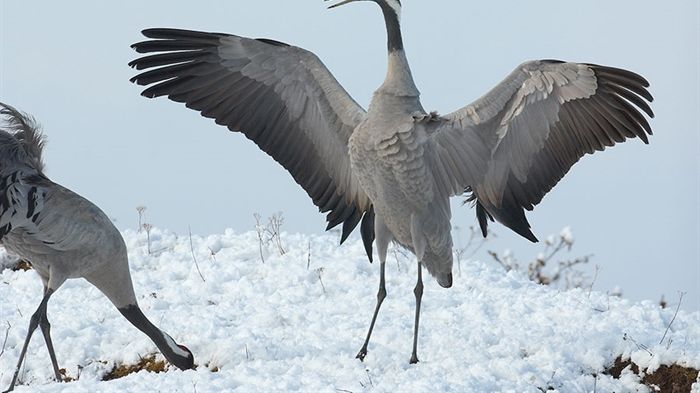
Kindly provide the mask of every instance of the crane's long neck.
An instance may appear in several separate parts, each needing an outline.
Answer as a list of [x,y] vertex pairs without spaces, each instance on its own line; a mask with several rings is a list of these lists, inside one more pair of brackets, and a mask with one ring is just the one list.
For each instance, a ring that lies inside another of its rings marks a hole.
[[[419,97],[419,92],[413,80],[404,49],[402,39],[400,27],[400,4],[394,0],[392,1],[378,1],[384,16],[387,32],[388,64],[387,74],[383,85],[378,89],[377,93],[384,93],[398,96]],[[388,3],[392,2],[393,6]]]
[[193,360],[191,353],[178,345],[169,335],[152,324],[145,316],[136,304],[132,304],[118,309],[123,316],[136,327],[148,336],[154,343],[169,362],[177,367],[181,369],[188,369],[192,367]]

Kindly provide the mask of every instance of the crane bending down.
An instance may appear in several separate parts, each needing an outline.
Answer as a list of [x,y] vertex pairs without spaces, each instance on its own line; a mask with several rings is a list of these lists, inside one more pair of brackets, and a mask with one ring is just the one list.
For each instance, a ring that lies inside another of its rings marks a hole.
[[130,275],[125,244],[120,234],[106,215],[95,205],[71,191],[49,180],[43,173],[44,165],[42,159],[43,137],[33,119],[0,102],[0,115],[6,119],[6,127],[0,127],[0,243],[10,251],[29,261],[43,281],[44,293],[41,303],[30,319],[29,327],[8,392],[13,390],[33,332],[39,327],[44,337],[57,381],[62,381],[50,334],[50,325],[46,314],[49,298],[67,279],[83,277],[103,292],[129,322],[150,337],[169,362],[181,369],[193,368],[193,355],[186,347],[179,345],[166,333],[155,326],[144,316],[137,303]]
[[[376,306],[365,341],[357,357],[363,360],[380,306],[386,295],[384,275],[387,246],[392,240],[416,254],[418,277],[415,288],[416,306],[411,364],[417,362],[417,334],[423,288],[422,266],[444,287],[452,286],[452,248],[449,197],[469,192],[484,237],[489,220],[495,219],[531,241],[537,241],[523,212],[532,209],[582,156],[637,136],[647,144],[651,129],[641,110],[653,118],[647,80],[632,72],[611,67],[547,60],[522,63],[506,79],[477,101],[445,116],[426,112],[421,105],[404,50],[399,23],[401,7],[399,0],[371,0],[380,6],[386,23],[388,47],[388,69],[384,83],[376,90],[366,113],[348,94],[318,58],[307,50],[269,39],[253,39],[228,34],[157,28],[142,31],[149,40],[131,45],[138,53],[155,53],[134,60],[129,64],[139,70],[149,69],[132,78],[138,85],[152,85],[141,93],[147,97],[165,96],[198,111],[231,130],[243,133],[288,170],[322,212],[328,212],[328,228],[343,223],[341,243],[362,219],[361,233],[370,261],[372,240],[376,240],[380,266],[380,281]],[[346,0],[334,4],[330,8],[360,0]]]

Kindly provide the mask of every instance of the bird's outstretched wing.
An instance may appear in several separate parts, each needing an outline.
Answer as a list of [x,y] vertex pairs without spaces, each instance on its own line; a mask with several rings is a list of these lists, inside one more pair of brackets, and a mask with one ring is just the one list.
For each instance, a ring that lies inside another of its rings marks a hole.
[[[313,52],[268,39],[253,39],[226,34],[170,29],[147,29],[142,33],[151,40],[137,43],[131,46],[139,53],[157,53],[134,60],[128,64],[140,70],[149,69],[130,79],[140,85],[151,85],[141,94],[151,98],[165,95],[172,100],[180,102],[234,131],[240,131],[291,173],[297,183],[302,186],[322,212],[327,212],[328,229],[344,222],[341,243],[352,231],[364,215],[366,220],[371,220],[370,201],[351,172],[348,151],[348,140],[355,127],[366,116],[366,112],[352,99]],[[363,239],[367,238],[374,226],[362,225]]]
[[533,241],[537,240],[531,231],[523,209],[531,210],[584,154],[590,154],[631,138],[638,137],[647,144],[652,130],[642,111],[652,118],[654,114],[647,103],[653,100],[647,89],[649,84],[643,77],[626,70],[590,64],[569,63],[552,60],[541,60],[522,64],[490,92],[471,104],[445,116],[430,136],[434,155],[433,170],[440,190],[447,195],[461,194],[467,186],[476,200],[477,215],[482,231],[486,233],[487,218],[494,218],[523,236]]

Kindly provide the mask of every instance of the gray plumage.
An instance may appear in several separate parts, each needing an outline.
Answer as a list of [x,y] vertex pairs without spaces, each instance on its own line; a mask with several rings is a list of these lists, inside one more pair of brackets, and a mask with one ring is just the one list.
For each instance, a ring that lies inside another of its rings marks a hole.
[[42,159],[43,137],[33,119],[0,102],[0,118],[5,119],[5,127],[0,122],[0,243],[9,251],[29,261],[42,280],[44,288],[44,296],[37,311],[32,315],[27,335],[9,391],[13,389],[31,337],[36,327],[40,327],[44,336],[57,380],[61,378],[50,335],[46,309],[49,298],[67,279],[83,277],[102,291],[127,319],[150,337],[170,362],[182,369],[192,368],[193,358],[189,350],[176,344],[171,337],[151,324],[139,310],[130,277],[126,247],[120,234],[109,219],[97,206],[66,188],[49,180],[43,173],[44,164]]
[[[167,96],[244,135],[284,166],[326,216],[330,227],[343,223],[342,242],[362,218],[361,234],[371,261],[371,240],[376,240],[380,262],[380,285],[377,304],[367,337],[358,357],[363,360],[379,308],[385,296],[384,267],[388,245],[392,240],[415,253],[419,262],[412,362],[417,362],[416,346],[422,288],[421,265],[445,288],[452,285],[452,249],[449,197],[468,192],[475,205],[478,220],[485,237],[489,220],[497,220],[531,241],[537,241],[523,212],[532,209],[582,156],[637,136],[647,144],[651,129],[641,110],[653,118],[647,81],[635,73],[610,67],[548,60],[532,61],[521,64],[507,78],[480,99],[452,113],[442,116],[424,111],[407,62],[399,27],[401,2],[397,0],[371,0],[381,6],[387,29],[388,69],[385,81],[375,92],[367,112],[356,103],[312,52],[268,39],[253,39],[227,34],[168,29],[147,29],[142,32],[149,40],[131,45],[137,52],[151,54],[132,61],[131,66],[144,71],[131,79],[139,85],[150,85],[142,94],[147,97]],[[359,0],[344,0],[331,7]]]

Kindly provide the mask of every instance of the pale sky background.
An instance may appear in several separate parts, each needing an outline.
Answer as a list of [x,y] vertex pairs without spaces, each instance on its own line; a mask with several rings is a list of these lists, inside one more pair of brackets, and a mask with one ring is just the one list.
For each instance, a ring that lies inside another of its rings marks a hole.
[[[150,27],[173,27],[225,32],[246,36],[272,38],[314,51],[349,92],[364,108],[384,77],[386,64],[385,30],[378,6],[360,2],[329,11],[321,0],[211,1],[66,1],[1,0],[0,5],[0,100],[36,116],[48,138],[45,156],[48,176],[98,204],[123,229],[137,227],[136,207],[144,204],[148,223],[185,234],[189,225],[197,235],[218,233],[229,227],[242,232],[253,228],[255,211],[265,216],[282,211],[285,231],[312,233],[323,231],[326,221],[287,172],[240,134],[232,134],[195,112],[166,99],[149,100],[138,95],[142,89],[127,80],[136,73],[126,64],[138,55],[128,46],[143,39],[139,30]],[[626,298],[658,300],[663,293],[673,306],[679,290],[688,292],[682,307],[687,310],[700,309],[699,198],[699,92],[700,2],[695,0],[661,1],[640,0],[571,2],[561,1],[404,1],[402,22],[405,46],[425,109],[449,113],[486,93],[524,60],[547,58],[595,63],[631,69],[650,80],[656,117],[651,123],[655,133],[648,146],[636,139],[581,160],[528,217],[539,239],[570,225],[576,237],[573,255],[595,254],[587,271],[597,264],[602,268],[593,288],[604,292],[619,284]],[[520,260],[531,260],[541,249],[498,224],[492,226],[498,235],[476,257],[488,260],[485,250],[511,249]],[[474,211],[453,202],[453,225],[467,227],[476,223]]]

